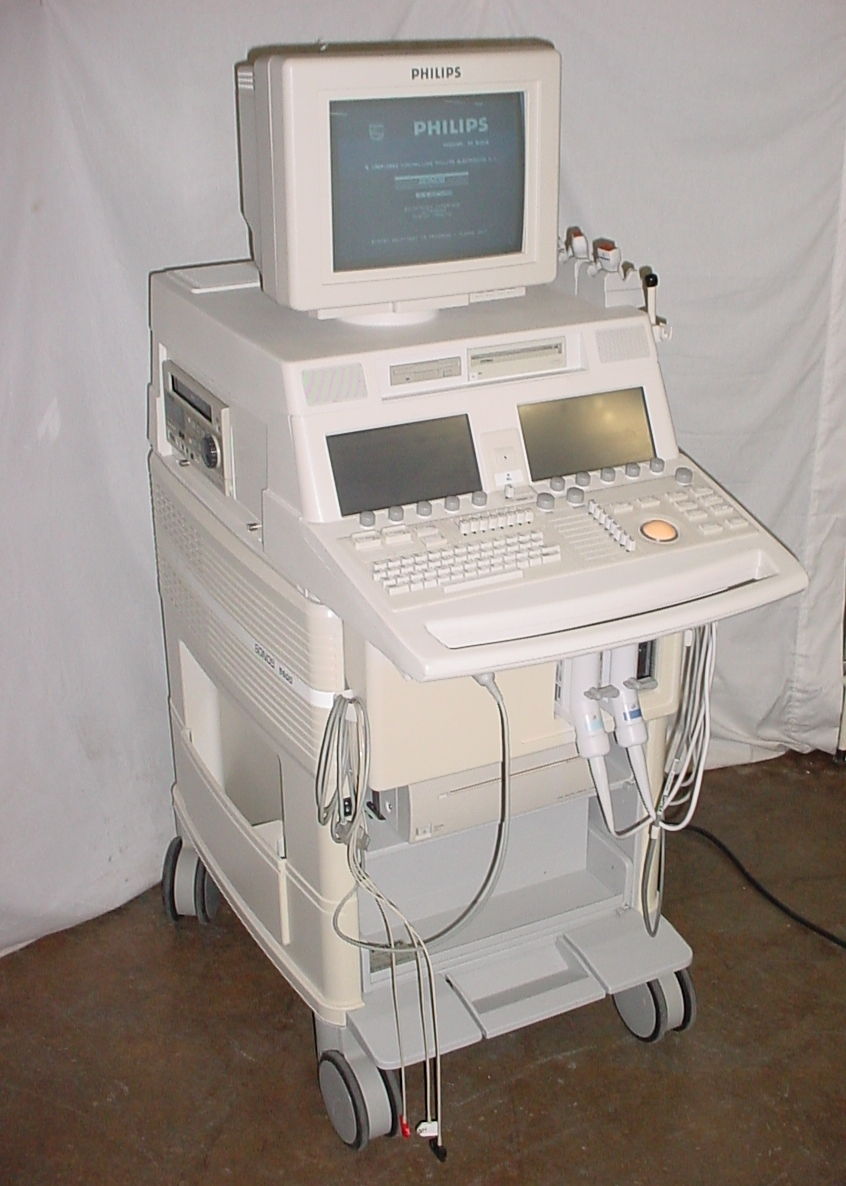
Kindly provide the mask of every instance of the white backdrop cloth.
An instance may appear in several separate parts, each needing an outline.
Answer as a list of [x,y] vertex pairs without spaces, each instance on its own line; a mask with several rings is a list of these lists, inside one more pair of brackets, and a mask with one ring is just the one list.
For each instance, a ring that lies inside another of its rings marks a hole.
[[785,747],[834,749],[839,708],[846,471],[844,288],[844,150],[846,7],[839,1],[655,0],[646,7],[623,0],[382,0],[239,0],[0,0],[3,184],[0,213],[2,394],[2,657],[5,689],[0,736],[0,952],[116,906],[155,882],[172,827],[166,689],[146,474],[145,387],[148,375],[147,277],[150,270],[247,255],[246,230],[239,213],[233,67],[255,45],[299,41],[538,35],[554,41],[564,58],[562,225],[580,224],[591,237],[612,235],[636,264],[651,264],[661,277],[659,309],[675,327],[662,359],[680,442],[796,552],[812,576],[809,593],[721,628],[712,762],[748,760]]

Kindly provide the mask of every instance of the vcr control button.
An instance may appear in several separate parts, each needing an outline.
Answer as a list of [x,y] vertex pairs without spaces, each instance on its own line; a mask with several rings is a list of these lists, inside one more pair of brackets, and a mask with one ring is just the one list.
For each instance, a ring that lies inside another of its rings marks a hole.
[[217,440],[211,435],[205,435],[202,440],[201,445],[202,460],[207,468],[214,469],[218,467],[220,460],[220,452]]

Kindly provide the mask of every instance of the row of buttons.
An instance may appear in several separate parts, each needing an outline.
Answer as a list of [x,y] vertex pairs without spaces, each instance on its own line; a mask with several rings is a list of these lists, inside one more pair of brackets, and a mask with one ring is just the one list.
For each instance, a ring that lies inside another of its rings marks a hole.
[[[639,479],[644,472],[648,476],[657,476],[664,472],[666,464],[662,458],[652,458],[648,463],[629,462],[620,467],[604,466],[597,471],[599,481],[608,486],[617,481],[620,474],[631,480]],[[567,490],[566,497],[571,506],[579,506],[584,504],[584,492],[593,484],[593,474],[588,471],[578,471],[573,477],[574,484]],[[411,512],[419,518],[430,518],[433,512],[433,504],[429,499],[418,500]],[[443,498],[444,509],[451,514],[459,512],[462,506],[462,495],[450,494]],[[406,507],[399,505],[387,507],[386,515],[390,523],[402,523],[406,517]],[[366,529],[376,526],[378,512],[370,509],[359,512],[359,524]],[[693,473],[688,466],[678,466],[674,475],[680,485],[687,486],[693,481]],[[482,508],[487,505],[489,495],[483,490],[478,490],[469,495],[470,506]],[[555,503],[554,497],[546,490],[537,495],[537,505],[544,510],[553,510]],[[567,480],[562,476],[553,476],[549,481],[550,490],[557,493],[566,490]]]
[[513,527],[527,526],[532,524],[534,517],[534,510],[526,505],[518,508],[488,512],[484,514],[461,518],[457,522],[461,536],[481,534]]
[[[587,507],[588,514],[592,516],[624,550],[631,552],[635,550],[635,540],[622,526],[607,509],[595,500],[591,498]],[[619,504],[622,506],[631,509],[631,504]]]
[[[433,512],[433,504],[429,499],[417,501],[414,508],[417,516],[424,519],[430,517]],[[402,505],[394,505],[387,508],[387,517],[390,522],[399,523],[404,522],[406,511]],[[359,521],[362,527],[368,528],[375,526],[377,511],[367,509],[359,512]],[[444,508],[451,513],[455,513],[461,509],[461,499],[459,495],[451,494],[444,497]],[[470,499],[472,506],[484,507],[487,503],[489,497],[484,490],[472,492]]]

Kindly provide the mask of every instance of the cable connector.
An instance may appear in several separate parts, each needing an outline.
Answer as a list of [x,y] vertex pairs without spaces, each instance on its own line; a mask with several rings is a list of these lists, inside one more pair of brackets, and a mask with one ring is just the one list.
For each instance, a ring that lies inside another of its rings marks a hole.
[[416,1125],[416,1134],[425,1139],[439,1140],[440,1133],[438,1120],[430,1119],[421,1121]]
[[493,672],[483,672],[473,676],[473,679],[482,686],[489,689],[495,682],[495,676]]
[[409,1121],[405,1116],[400,1116],[400,1130],[401,1136],[405,1139],[410,1139],[411,1135],[411,1127]]
[[440,1144],[438,1140],[433,1138],[429,1142],[429,1147],[439,1162],[444,1163],[447,1157],[447,1151],[444,1145]]

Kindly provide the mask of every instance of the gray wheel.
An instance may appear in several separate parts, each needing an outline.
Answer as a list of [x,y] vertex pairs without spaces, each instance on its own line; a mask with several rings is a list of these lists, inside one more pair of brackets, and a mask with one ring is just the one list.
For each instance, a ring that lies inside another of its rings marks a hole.
[[369,1120],[363,1092],[354,1071],[343,1054],[335,1050],[327,1050],[320,1057],[318,1063],[318,1082],[326,1110],[333,1127],[344,1144],[359,1151],[366,1146],[370,1138]]
[[625,1026],[635,1037],[644,1042],[650,1043],[658,1041],[666,1034],[668,1026],[668,1006],[666,996],[659,980],[652,980],[613,995],[614,1005]]
[[162,903],[166,915],[173,923],[181,917],[176,905],[175,892],[176,867],[182,846],[182,839],[176,835],[169,844],[164,857],[161,884]]
[[676,972],[675,977],[682,995],[683,1005],[683,1013],[681,1022],[674,1027],[677,1032],[682,1032],[688,1029],[694,1024],[697,1014],[697,1002],[695,989],[689,969],[685,968]]
[[386,1135],[392,1137],[398,1134],[402,1110],[402,1096],[399,1072],[380,1068],[379,1073],[384,1084],[391,1110],[391,1126]]
[[197,859],[194,877],[193,892],[195,913],[199,923],[205,925],[211,923],[217,915],[221,900],[221,893],[201,860]]

